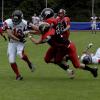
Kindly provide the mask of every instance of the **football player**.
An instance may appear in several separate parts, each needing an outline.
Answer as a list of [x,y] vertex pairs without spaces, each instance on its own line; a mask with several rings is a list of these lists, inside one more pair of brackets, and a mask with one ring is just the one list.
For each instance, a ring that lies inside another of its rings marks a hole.
[[62,32],[63,37],[67,39],[69,38],[70,32],[70,18],[66,16],[66,11],[64,9],[60,9],[58,12],[57,20],[59,24],[58,23],[57,29],[56,29],[58,34],[61,34]]
[[[43,16],[44,22],[45,22],[49,24],[45,24],[41,26],[40,24],[39,29],[42,35],[40,40],[38,40],[38,41],[30,36],[30,38],[34,43],[38,44],[46,42],[51,46],[48,50],[45,57],[45,61],[48,63],[54,63],[58,65],[65,70],[69,71],[67,70],[69,69],[68,65],[65,64],[63,59],[64,57],[64,56],[68,55],[69,59],[67,60],[70,60],[75,68],[77,68],[85,70],[90,71],[94,77],[97,77],[97,68],[93,68],[86,66],[88,65],[82,64],[81,64],[79,60],[77,55],[76,48],[73,42],[71,42],[68,38],[67,40],[64,36],[64,39],[62,33],[58,34],[57,35],[56,28],[57,24],[55,23],[57,23],[55,19],[53,17],[54,13],[53,15],[53,10],[49,8],[45,8],[42,12],[41,15]],[[72,70],[71,72],[73,72]]]
[[[31,35],[30,38],[31,40],[37,44],[43,43],[47,42],[50,46],[50,47],[46,53],[45,58],[44,58],[46,63],[52,63],[56,64],[64,70],[68,72],[69,78],[73,78],[74,76],[74,71],[68,67],[70,66],[68,65],[64,62],[62,60],[64,54],[60,52],[62,51],[58,48],[63,45],[59,45],[59,47],[56,46],[55,38],[56,40],[56,38],[54,34],[55,34],[55,29],[57,24],[57,20],[52,16],[54,16],[54,12],[53,10],[49,8],[45,8],[41,13],[41,18],[42,16],[43,21],[44,22],[40,23],[39,27],[34,27],[32,28],[41,32],[39,33],[43,33],[41,36],[40,40],[38,41],[34,41],[34,38],[31,38]],[[51,38],[52,36],[52,40]]]
[[25,61],[28,65],[28,66],[32,72],[33,70],[34,72],[34,67],[33,65],[27,56],[24,51],[25,43],[24,45],[25,41],[25,32],[27,29],[27,21],[23,19],[23,15],[22,11],[18,10],[15,10],[12,14],[12,18],[5,20],[4,24],[5,23],[6,23],[7,33],[9,38],[8,49],[8,54],[9,62],[11,66],[11,67],[15,73],[16,75],[16,80],[22,80],[23,78],[19,72],[18,67],[16,63],[16,55],[19,55],[21,59]]
[[[92,53],[88,50],[90,49],[85,50],[82,55],[80,59],[84,64],[100,64],[100,48],[98,48],[95,53],[95,54]],[[94,45],[91,43],[89,43],[88,48],[90,48],[90,46]]]
[[7,39],[5,35],[3,33],[3,27],[0,27],[0,35],[5,39],[3,40],[7,41]]
[[97,18],[94,14],[92,18],[91,16],[91,24],[92,30],[92,34],[95,33],[96,35],[97,24],[96,26],[96,22]]
[[37,17],[35,13],[33,17],[32,15],[32,23],[35,25],[39,25],[40,19],[38,16]]

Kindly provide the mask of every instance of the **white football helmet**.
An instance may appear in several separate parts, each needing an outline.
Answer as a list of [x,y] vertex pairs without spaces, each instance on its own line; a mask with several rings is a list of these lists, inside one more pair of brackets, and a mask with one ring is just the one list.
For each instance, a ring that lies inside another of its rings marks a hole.
[[81,62],[85,64],[91,64],[92,63],[92,59],[91,55],[85,54],[84,53],[81,57]]

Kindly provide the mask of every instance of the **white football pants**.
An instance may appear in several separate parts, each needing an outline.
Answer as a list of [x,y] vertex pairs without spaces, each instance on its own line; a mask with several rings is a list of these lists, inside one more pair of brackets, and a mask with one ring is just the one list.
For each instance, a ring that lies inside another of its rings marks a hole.
[[16,58],[16,54],[17,55],[21,56],[19,57],[22,58],[22,54],[24,49],[24,43],[21,43],[17,42],[15,43],[8,43],[8,50],[7,51],[8,55],[9,63],[15,63]]

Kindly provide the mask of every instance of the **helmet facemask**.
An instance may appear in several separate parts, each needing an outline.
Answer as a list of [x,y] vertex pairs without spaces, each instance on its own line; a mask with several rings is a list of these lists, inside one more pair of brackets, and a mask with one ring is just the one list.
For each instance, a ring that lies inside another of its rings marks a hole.
[[49,24],[45,22],[44,22],[39,25],[39,29],[41,33],[42,34],[43,34],[49,30],[50,28],[50,24]]
[[46,19],[50,18],[54,16],[54,11],[50,8],[47,8],[43,9],[41,13],[41,17],[44,19]]
[[60,9],[58,13],[59,14],[57,15],[62,17],[66,15],[66,11],[64,9]]
[[81,59],[82,63],[87,64],[91,64],[92,63],[92,59],[91,55],[84,55]]
[[18,25],[22,20],[23,16],[23,13],[19,10],[15,10],[12,15],[12,20],[14,24],[14,25]]

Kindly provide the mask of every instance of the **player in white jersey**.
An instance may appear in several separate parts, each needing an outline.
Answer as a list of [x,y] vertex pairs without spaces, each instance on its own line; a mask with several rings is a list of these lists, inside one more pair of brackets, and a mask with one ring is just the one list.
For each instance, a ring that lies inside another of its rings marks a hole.
[[[86,50],[85,53],[84,51],[81,57],[81,61],[86,64],[99,64],[100,62],[100,48],[98,48],[96,52],[94,54],[90,52],[88,51],[90,50]],[[88,45],[89,46],[92,44]]]
[[24,48],[25,44],[24,46],[25,38],[25,32],[27,29],[27,20],[26,22],[23,18],[23,13],[19,10],[15,10],[12,15],[12,18],[10,19],[5,20],[5,22],[4,22],[6,26],[9,39],[8,48],[8,54],[9,62],[12,68],[16,75],[16,80],[22,80],[23,78],[19,72],[18,67],[16,63],[16,55],[19,55],[21,59],[25,61],[28,65],[28,66],[31,70],[32,72],[34,69],[34,67],[27,56],[24,52]]
[[96,22],[97,18],[98,17],[94,16],[92,18],[91,16],[91,21],[92,33],[95,33],[96,35],[96,30],[97,29],[96,25],[97,27]]
[[40,19],[38,16],[37,17],[35,13],[33,17],[32,15],[32,23],[35,25],[39,25]]

